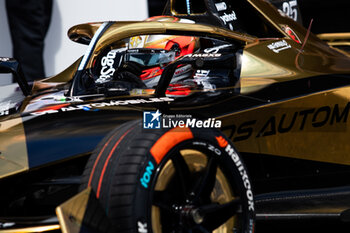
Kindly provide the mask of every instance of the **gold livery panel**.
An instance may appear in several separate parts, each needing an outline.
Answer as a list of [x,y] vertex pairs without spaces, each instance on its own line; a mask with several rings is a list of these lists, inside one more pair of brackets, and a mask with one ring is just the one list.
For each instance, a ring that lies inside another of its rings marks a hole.
[[229,115],[224,116],[220,118],[223,122],[223,126],[227,128],[224,132],[228,135],[237,147],[239,151],[249,153],[264,154],[326,162],[341,164],[350,165],[350,156],[347,151],[350,151],[349,115],[350,107],[350,87],[344,87],[310,95],[266,105]]
[[0,123],[0,178],[28,170],[28,159],[27,154],[26,139],[24,129],[21,118],[14,118]]

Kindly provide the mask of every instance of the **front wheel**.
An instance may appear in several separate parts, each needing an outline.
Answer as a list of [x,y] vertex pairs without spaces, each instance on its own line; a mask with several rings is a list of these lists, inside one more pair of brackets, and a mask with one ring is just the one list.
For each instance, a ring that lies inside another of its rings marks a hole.
[[91,186],[109,218],[117,232],[152,232],[156,233],[181,232],[233,232],[250,233],[254,231],[254,204],[250,181],[245,166],[230,141],[217,130],[207,129],[167,129],[150,130],[142,129],[141,123],[133,122],[119,127],[101,142],[95,153],[91,156],[84,174],[84,187]]

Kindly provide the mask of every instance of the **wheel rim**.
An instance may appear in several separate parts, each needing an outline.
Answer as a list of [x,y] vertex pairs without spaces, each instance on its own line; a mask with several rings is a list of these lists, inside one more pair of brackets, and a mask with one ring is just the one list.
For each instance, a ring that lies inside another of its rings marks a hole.
[[231,185],[219,165],[216,158],[208,151],[193,149],[186,149],[188,148],[175,151],[169,155],[169,159],[163,164],[155,182],[151,211],[152,227],[154,233],[173,232],[213,232],[218,233],[235,232],[238,227],[238,214],[240,206],[239,198],[235,194]]

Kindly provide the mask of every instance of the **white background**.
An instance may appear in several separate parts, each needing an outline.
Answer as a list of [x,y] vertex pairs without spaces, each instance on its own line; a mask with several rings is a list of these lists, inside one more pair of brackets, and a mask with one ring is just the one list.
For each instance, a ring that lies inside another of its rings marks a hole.
[[[45,42],[45,49],[44,54],[46,75],[51,76],[58,73],[63,70],[81,56],[83,55],[87,46],[75,43],[69,40],[67,33],[68,29],[74,25],[89,22],[94,22],[114,20],[120,21],[129,20],[145,20],[148,16],[148,11],[147,0],[129,0],[125,1],[117,0],[53,0],[53,8],[51,24]],[[7,22],[7,18],[5,6],[5,0],[0,0],[0,57],[12,57],[12,46]],[[10,83],[10,76],[1,74],[0,77],[0,85]]]

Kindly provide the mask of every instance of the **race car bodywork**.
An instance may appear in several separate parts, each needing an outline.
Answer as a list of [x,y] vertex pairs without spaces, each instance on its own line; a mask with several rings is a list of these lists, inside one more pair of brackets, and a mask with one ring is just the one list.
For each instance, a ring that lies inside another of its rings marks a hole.
[[[149,158],[141,161],[132,177],[135,181],[135,206],[143,206],[138,201],[153,183],[157,186],[167,167],[166,158],[175,161],[170,149],[180,147],[188,140],[194,143],[184,148],[187,152],[200,147],[198,157],[205,157],[207,151],[220,156],[220,172],[215,173],[225,195],[225,201],[212,201],[211,205],[220,203],[222,208],[236,209],[230,195],[230,177],[237,182],[233,186],[243,204],[235,212],[243,222],[237,232],[254,232],[254,213],[257,219],[333,218],[349,221],[350,197],[349,175],[350,169],[348,120],[350,108],[350,59],[346,53],[332,48],[292,19],[280,13],[269,2],[258,0],[236,1],[192,1],[192,6],[173,0],[168,9],[168,15],[195,21],[197,23],[184,23],[163,21],[143,22],[109,22],[77,25],[69,30],[69,37],[74,41],[89,45],[86,54],[63,72],[55,76],[34,82],[29,88],[15,60],[0,58],[0,72],[13,72],[18,83],[0,88],[0,183],[3,191],[0,195],[0,228],[13,232],[19,229],[26,232],[56,230],[60,228],[65,232],[92,231],[107,231],[108,226],[115,224],[104,203],[107,186],[104,179],[114,183],[108,165],[116,163],[121,172],[117,176],[130,173],[135,167],[122,167],[112,156],[116,149],[122,159],[128,159],[125,151],[138,145],[136,136],[148,137],[145,147],[152,141]],[[147,86],[134,78],[141,64],[132,66],[127,58],[140,51],[127,47],[129,39],[142,35],[165,35],[198,37],[202,47],[193,53],[185,55],[169,63],[158,65],[164,70],[154,86]],[[173,135],[172,128],[178,128],[179,124],[164,123],[163,129],[153,135],[138,123],[145,118],[145,112],[160,112],[165,116],[180,115],[208,121],[213,128],[218,120],[220,131],[185,130]],[[162,227],[176,223],[157,215],[169,216],[151,205],[144,216],[134,217],[132,232],[162,232]],[[184,224],[191,229],[203,225],[212,231],[224,223],[210,215],[214,224],[204,218],[204,208],[194,201],[181,206],[180,216],[187,219]],[[184,65],[191,65],[194,74],[200,70],[201,79],[172,80]],[[117,82],[96,84],[97,79],[108,74]],[[238,220],[232,220],[221,231],[230,233]],[[166,189],[173,184],[172,177],[162,180]],[[104,158],[105,149],[113,140],[115,145]],[[218,70],[213,78],[203,75]],[[188,170],[196,170],[195,160]],[[53,212],[56,207],[60,226]],[[115,78],[117,72],[125,75]],[[170,137],[176,141],[169,145]],[[242,158],[236,156],[235,147]],[[208,181],[213,189],[217,186]],[[106,160],[100,165],[101,157]],[[122,208],[113,211],[123,212]],[[252,197],[254,191],[255,207]],[[170,147],[164,152],[163,147]]]

